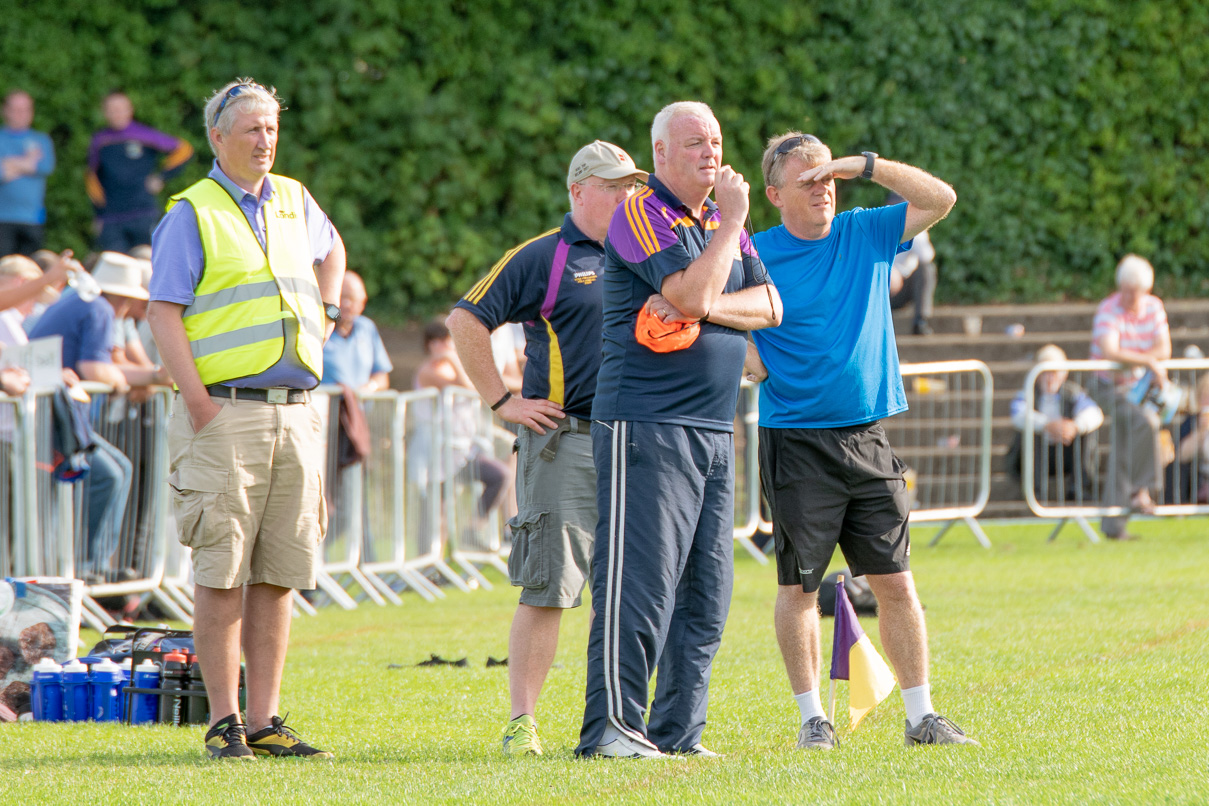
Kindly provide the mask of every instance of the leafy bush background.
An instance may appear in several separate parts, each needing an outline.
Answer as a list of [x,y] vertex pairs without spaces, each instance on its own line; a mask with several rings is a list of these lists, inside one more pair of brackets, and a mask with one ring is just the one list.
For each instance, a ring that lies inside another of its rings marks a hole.
[[[793,126],[817,133],[839,154],[870,150],[920,166],[953,183],[960,197],[955,212],[933,232],[942,262],[941,298],[957,303],[1101,297],[1111,285],[1115,259],[1128,250],[1151,257],[1160,295],[1183,296],[1209,293],[1209,239],[1207,235],[1209,7],[1195,0],[831,0],[827,3],[748,0],[742,4],[572,0],[558,5],[512,1],[310,0],[305,3],[166,0],[63,0],[9,7],[0,23],[0,74],[5,85],[27,88],[37,99],[36,127],[52,132],[60,165],[50,182],[48,245],[87,247],[91,212],[82,187],[88,137],[100,124],[99,97],[114,86],[127,89],[142,121],[192,139],[201,156],[173,189],[205,174],[209,161],[200,108],[212,90],[238,74],[275,85],[286,102],[277,169],[303,180],[339,227],[380,313],[407,316],[445,308],[508,247],[556,223],[565,208],[565,164],[580,145],[597,137],[619,143],[649,167],[649,121],[670,100],[699,99],[711,103],[723,126],[727,159],[752,180],[758,196],[760,155],[765,138]],[[841,206],[881,204],[882,189],[854,181],[841,188]],[[776,223],[772,207],[756,199],[751,216],[757,229]]]

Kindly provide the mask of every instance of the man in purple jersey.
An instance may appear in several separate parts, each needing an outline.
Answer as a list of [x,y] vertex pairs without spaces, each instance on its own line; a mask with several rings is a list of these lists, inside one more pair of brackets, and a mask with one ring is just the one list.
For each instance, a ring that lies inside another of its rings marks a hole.
[[115,91],[108,94],[102,102],[102,111],[108,126],[95,134],[90,142],[86,188],[96,210],[97,250],[126,252],[138,245],[151,244],[151,234],[162,213],[156,196],[163,188],[165,180],[175,176],[192,157],[195,149],[187,142],[135,121],[133,105],[126,93]]
[[[585,713],[577,755],[660,759],[669,754],[716,756],[700,743],[706,722],[710,673],[728,611],[733,580],[733,424],[748,331],[778,325],[782,305],[744,231],[749,189],[742,176],[723,163],[721,126],[706,104],[680,101],[658,112],[651,129],[654,172],[646,187],[623,202],[611,220],[606,239],[603,308],[603,353],[592,410],[593,454],[597,472],[597,522],[592,568],[592,601],[596,613],[589,639]],[[698,338],[682,349],[657,353],[636,338],[636,320],[642,310],[667,322],[700,322]],[[658,683],[647,720],[649,680],[658,664]]]

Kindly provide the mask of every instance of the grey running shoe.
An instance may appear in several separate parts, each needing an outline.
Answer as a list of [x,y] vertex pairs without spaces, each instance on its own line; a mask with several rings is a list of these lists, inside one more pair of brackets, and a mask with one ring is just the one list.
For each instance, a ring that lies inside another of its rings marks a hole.
[[905,737],[905,745],[909,747],[922,744],[967,744],[980,746],[979,742],[965,735],[961,728],[948,719],[938,714],[933,713],[925,716],[914,729],[906,722]]
[[797,741],[797,748],[812,750],[832,750],[837,746],[838,742],[833,724],[823,717],[813,717],[801,726]]

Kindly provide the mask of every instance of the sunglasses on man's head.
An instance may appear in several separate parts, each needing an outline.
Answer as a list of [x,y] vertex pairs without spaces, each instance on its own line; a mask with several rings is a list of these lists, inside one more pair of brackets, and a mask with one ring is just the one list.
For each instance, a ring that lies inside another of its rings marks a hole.
[[262,86],[254,84],[238,84],[230,88],[225,94],[218,107],[214,116],[214,125],[216,125],[227,103],[232,99],[255,87],[263,90]]
[[802,134],[787,139],[780,144],[774,152],[774,159],[790,152],[801,145],[805,143],[817,144],[822,145],[822,140],[811,134]]

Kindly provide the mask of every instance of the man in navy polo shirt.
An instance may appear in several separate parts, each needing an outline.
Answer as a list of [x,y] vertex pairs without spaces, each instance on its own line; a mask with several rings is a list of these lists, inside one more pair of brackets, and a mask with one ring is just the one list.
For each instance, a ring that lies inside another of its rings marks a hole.
[[[647,187],[619,207],[608,230],[604,287],[604,353],[592,412],[599,513],[593,562],[593,622],[589,646],[585,716],[577,755],[660,759],[669,753],[716,755],[702,747],[710,671],[728,611],[733,577],[733,425],[746,342],[745,331],[777,325],[781,303],[743,229],[748,210],[748,183],[722,161],[722,134],[708,105],[682,101],[661,109],[651,126],[655,171]],[[657,353],[636,339],[637,315],[644,309],[667,322],[702,322],[697,339],[680,350]],[[658,662],[658,687],[647,724],[648,684]]]
[[[542,754],[534,716],[536,703],[554,657],[562,611],[579,605],[589,570],[597,518],[595,470],[589,424],[600,359],[602,286],[605,236],[617,205],[637,191],[637,181],[649,178],[621,148],[598,140],[580,149],[571,162],[567,180],[571,211],[560,226],[509,251],[457,305],[447,321],[464,368],[482,397],[504,420],[523,425],[517,441],[518,515],[512,521],[512,550],[508,561],[512,584],[523,588],[509,639],[509,671],[512,714],[502,742],[506,754]],[[508,322],[524,322],[527,358],[521,398],[510,395],[493,361],[490,332]]]
[[[978,744],[933,710],[929,696],[926,627],[909,568],[908,501],[902,462],[893,454],[879,420],[907,410],[892,327],[888,287],[894,255],[948,213],[957,199],[951,186],[910,165],[878,159],[874,152],[833,160],[829,149],[813,135],[791,132],[770,139],[762,161],[767,197],[781,212],[783,224],[754,236],[770,275],[785,295],[787,313],[781,328],[754,334],[748,363],[749,377],[763,378],[759,404],[761,484],[772,511],[779,583],[775,620],[778,641],[801,718],[797,747],[807,750],[831,750],[836,735],[822,708],[817,590],[838,543],[854,575],[865,575],[878,601],[881,639],[900,684],[907,717],[905,744]],[[835,179],[867,178],[902,196],[908,203],[835,214]]]

